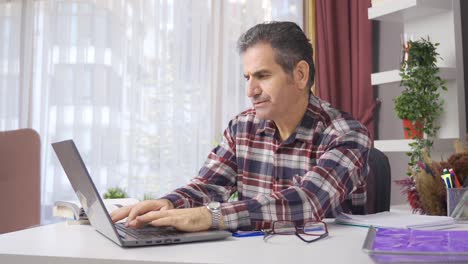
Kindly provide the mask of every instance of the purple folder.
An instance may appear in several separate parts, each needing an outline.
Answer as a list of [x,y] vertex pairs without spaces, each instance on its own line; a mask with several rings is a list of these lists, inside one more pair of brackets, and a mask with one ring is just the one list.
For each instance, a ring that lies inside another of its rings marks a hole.
[[468,231],[428,230],[419,230],[395,228],[380,228],[370,227],[366,239],[363,246],[363,250],[369,254],[378,263],[418,263],[448,262],[463,263],[468,262]]

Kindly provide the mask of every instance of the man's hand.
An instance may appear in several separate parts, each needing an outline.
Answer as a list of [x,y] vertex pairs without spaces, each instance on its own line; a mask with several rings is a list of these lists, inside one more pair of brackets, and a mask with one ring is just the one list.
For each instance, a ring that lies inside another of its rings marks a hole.
[[[174,227],[179,230],[188,232],[203,231],[207,230],[211,227],[212,219],[211,212],[205,207],[195,207],[197,208],[176,209],[161,211],[152,211],[145,214],[137,217],[133,221],[128,222],[130,227],[139,227],[143,225],[148,224],[155,226],[170,226]],[[220,225],[223,227],[223,224]]]
[[[166,199],[159,199],[157,200],[149,200],[141,202],[131,206],[126,206],[112,212],[111,217],[113,222],[116,222],[127,217],[127,226],[135,228],[138,228],[148,224],[155,226],[172,226],[179,230],[191,232],[208,230],[211,226],[212,220],[211,212],[204,206],[195,208],[175,209],[172,203]],[[224,224],[223,219],[221,219],[220,228],[224,230]]]
[[157,200],[148,200],[140,202],[134,205],[122,207],[112,212],[110,215],[113,222],[116,222],[127,217],[127,224],[133,221],[137,216],[145,214],[152,211],[163,211],[175,208],[173,205],[168,199],[159,199]]

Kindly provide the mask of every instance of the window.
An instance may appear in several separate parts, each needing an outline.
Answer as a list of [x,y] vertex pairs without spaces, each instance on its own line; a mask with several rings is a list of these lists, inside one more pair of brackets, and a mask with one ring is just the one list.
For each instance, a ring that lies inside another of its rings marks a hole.
[[49,143],[73,138],[100,192],[115,186],[123,187],[131,197],[142,199],[144,195],[158,197],[186,183],[196,174],[230,119],[250,105],[245,93],[241,62],[236,49],[237,38],[252,25],[267,20],[292,20],[302,26],[302,0],[224,1],[187,1],[161,0],[141,1],[129,0],[117,1],[105,0],[57,1],[53,0],[19,1],[0,1],[0,39],[3,43],[0,49],[0,129],[7,130],[27,126],[35,129],[41,134],[43,165],[42,187],[43,221],[52,220],[50,206],[57,200],[76,200],[75,195]]

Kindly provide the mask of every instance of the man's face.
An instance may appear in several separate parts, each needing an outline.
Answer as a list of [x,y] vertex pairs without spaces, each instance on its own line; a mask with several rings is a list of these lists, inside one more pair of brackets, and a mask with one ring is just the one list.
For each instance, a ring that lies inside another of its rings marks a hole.
[[287,118],[290,114],[291,105],[297,102],[300,91],[295,83],[292,74],[287,74],[275,60],[275,51],[271,48],[270,44],[260,43],[247,49],[243,54],[243,72],[247,82],[247,95],[251,100],[256,111],[257,118],[278,121]]

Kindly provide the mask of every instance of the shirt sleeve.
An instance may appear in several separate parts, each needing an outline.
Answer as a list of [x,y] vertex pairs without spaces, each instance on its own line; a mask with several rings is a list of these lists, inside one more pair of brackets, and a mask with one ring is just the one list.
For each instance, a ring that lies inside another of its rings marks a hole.
[[293,180],[294,184],[282,191],[259,195],[252,199],[223,204],[222,210],[225,225],[230,229],[246,228],[251,229],[260,229],[269,228],[273,221],[288,220],[300,224],[307,221],[320,220],[324,217],[326,212],[340,207],[346,197],[355,200],[360,200],[365,204],[365,179],[367,168],[367,158],[371,143],[367,130],[356,121],[349,122],[341,120],[334,127],[324,131],[323,140],[320,144],[326,149],[317,161],[317,165],[301,176],[296,176]]

